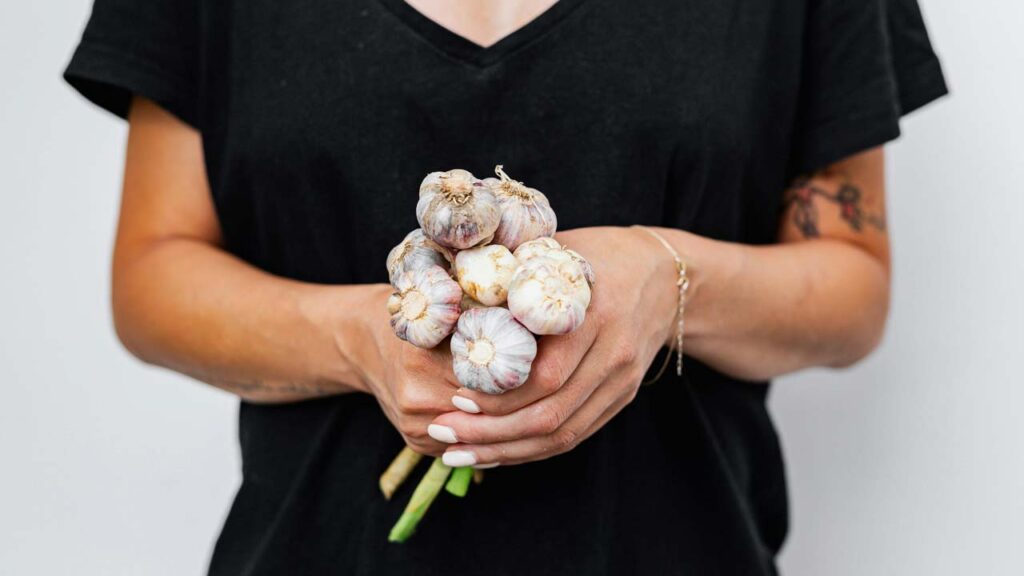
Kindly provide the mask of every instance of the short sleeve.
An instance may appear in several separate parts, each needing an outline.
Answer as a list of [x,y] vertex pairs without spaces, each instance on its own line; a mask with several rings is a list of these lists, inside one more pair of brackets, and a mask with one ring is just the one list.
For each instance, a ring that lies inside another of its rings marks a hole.
[[811,173],[849,156],[891,141],[900,135],[899,121],[901,117],[946,94],[947,90],[939,61],[932,47],[916,0],[810,0],[805,31],[803,67],[792,164],[794,174]]
[[199,15],[198,0],[95,0],[92,12],[79,43],[64,73],[65,80],[88,100],[121,117],[126,119],[133,94],[149,98],[190,125],[198,128],[199,41]]

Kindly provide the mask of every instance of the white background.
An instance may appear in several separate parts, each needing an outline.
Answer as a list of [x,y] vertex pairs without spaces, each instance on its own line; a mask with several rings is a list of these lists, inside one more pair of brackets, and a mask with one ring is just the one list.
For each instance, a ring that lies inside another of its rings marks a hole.
[[[890,217],[895,248],[895,294],[887,339],[876,355],[845,372],[812,371],[777,381],[771,403],[786,448],[792,505],[792,531],[780,562],[788,575],[1024,575],[1024,379],[1022,372],[1024,309],[1024,200],[1024,105],[1024,4],[1011,1],[925,0],[925,13],[955,95],[905,121],[905,137],[890,148]],[[2,2],[0,18],[0,387],[0,574],[200,575],[240,477],[233,398],[168,372],[142,366],[119,347],[109,321],[108,272],[126,124],[87,105],[58,79],[89,12],[89,0],[64,0],[57,9],[54,2]]]

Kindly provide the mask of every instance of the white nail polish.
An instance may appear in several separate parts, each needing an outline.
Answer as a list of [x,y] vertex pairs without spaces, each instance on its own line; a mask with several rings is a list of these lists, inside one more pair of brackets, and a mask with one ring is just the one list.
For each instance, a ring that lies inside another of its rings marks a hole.
[[472,400],[458,395],[452,396],[452,402],[455,407],[462,411],[475,414],[481,412],[480,407]]
[[427,429],[428,435],[432,438],[440,442],[451,444],[457,443],[457,438],[455,432],[451,427],[434,424],[430,424]]
[[458,467],[473,466],[476,462],[476,458],[473,452],[461,450],[452,450],[454,451],[445,452],[442,457],[442,462],[446,465],[452,467]]
[[483,464],[475,465],[472,467],[475,469],[482,470],[494,468],[500,465],[501,464],[496,462],[494,463]]

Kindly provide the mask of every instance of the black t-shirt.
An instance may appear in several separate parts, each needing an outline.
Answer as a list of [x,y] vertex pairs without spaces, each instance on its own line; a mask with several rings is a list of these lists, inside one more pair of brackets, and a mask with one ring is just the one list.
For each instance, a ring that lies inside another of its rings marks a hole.
[[[214,1],[192,0],[98,0],[65,78],[88,98],[123,117],[132,93],[147,96],[201,131],[212,193],[229,250],[262,270],[303,281],[344,284],[386,281],[385,255],[415,225],[414,208],[419,180],[429,171],[461,167],[486,176],[496,163],[549,195],[563,228],[640,223],[676,227],[717,239],[759,244],[776,241],[782,192],[790,178],[897,137],[899,117],[946,93],[915,0],[643,0],[563,0],[513,35],[484,50],[440,27],[399,0]],[[390,503],[379,494],[376,479],[403,444],[371,396],[356,394],[280,406],[240,405],[243,482],[212,556],[212,575],[324,574],[771,574],[787,530],[787,496],[779,444],[765,405],[768,384],[736,381],[690,359],[683,379],[670,375],[640,390],[637,398],[599,432],[570,453],[537,463],[496,469],[462,501],[442,494],[411,541],[399,546],[385,541],[416,481],[409,482]]]

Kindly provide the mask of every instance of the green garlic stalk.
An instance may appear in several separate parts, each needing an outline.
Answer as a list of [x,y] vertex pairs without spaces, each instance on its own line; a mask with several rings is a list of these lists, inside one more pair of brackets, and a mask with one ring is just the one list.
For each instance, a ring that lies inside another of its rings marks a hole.
[[429,507],[441,490],[453,468],[443,464],[441,458],[436,458],[414,491],[409,503],[401,516],[390,532],[388,538],[389,542],[405,542],[414,532],[418,523],[422,519]]
[[469,485],[473,477],[474,468],[468,467],[459,467],[453,471],[444,489],[449,493],[460,498],[465,496],[468,491]]

